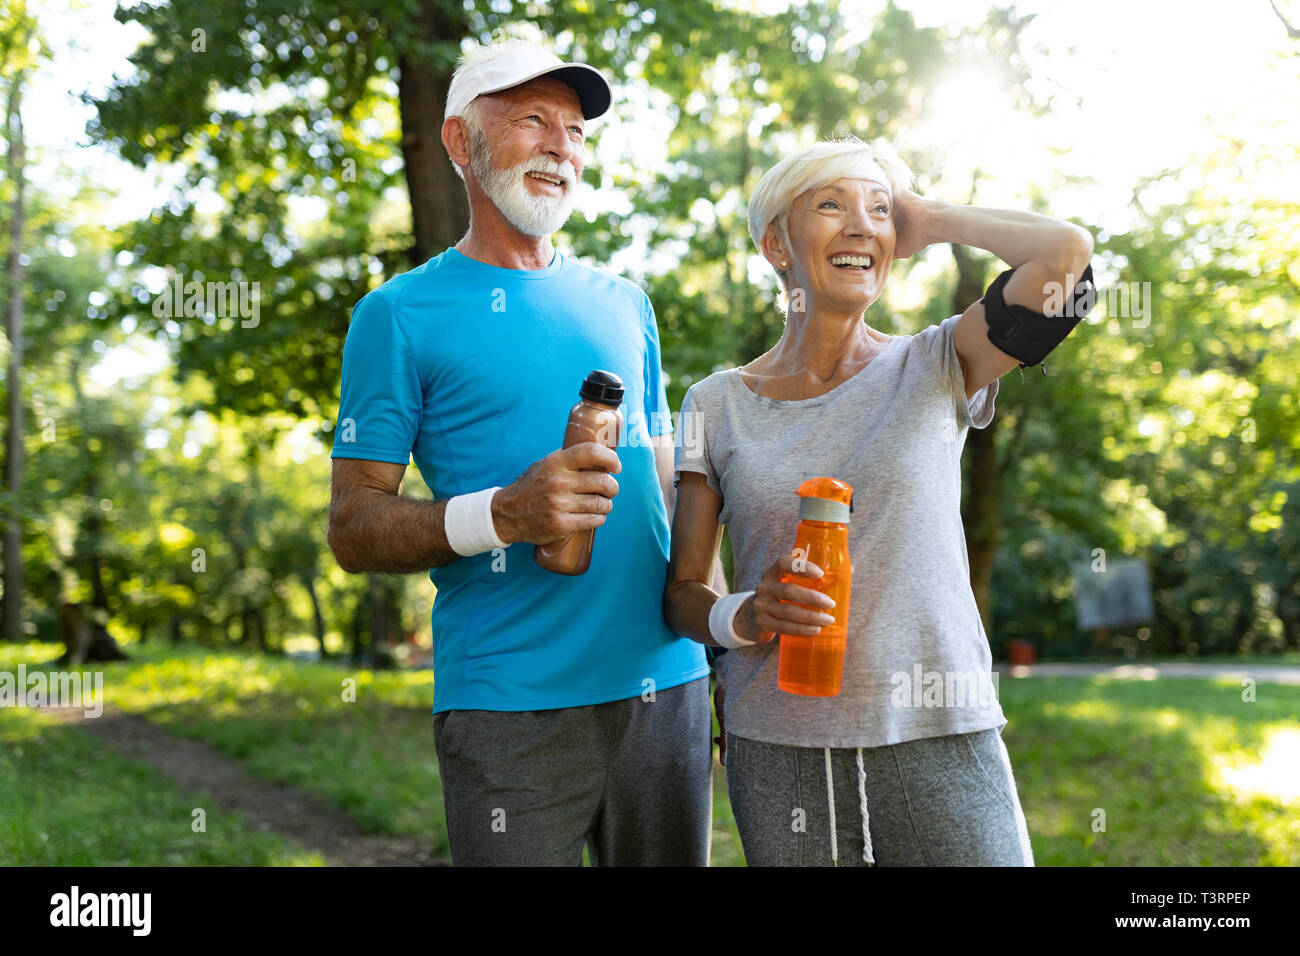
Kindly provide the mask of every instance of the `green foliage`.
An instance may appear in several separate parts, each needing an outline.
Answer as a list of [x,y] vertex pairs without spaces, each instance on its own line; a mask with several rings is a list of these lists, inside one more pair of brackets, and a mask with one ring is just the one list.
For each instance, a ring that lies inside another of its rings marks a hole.
[[[395,47],[373,11],[326,12],[326,5],[283,2],[231,5],[181,0],[169,4],[120,8],[117,17],[142,24],[152,36],[132,57],[135,73],[106,92],[88,132],[136,164],[175,163],[185,174],[173,198],[149,218],[124,231],[120,246],[137,262],[166,272],[140,278],[113,301],[114,315],[165,330],[178,346],[178,375],[200,374],[215,386],[199,404],[254,415],[281,413],[297,418],[332,415],[348,308],[370,289],[373,276],[393,272],[407,243],[406,226],[386,195],[402,183],[394,91]],[[262,310],[257,322],[209,313],[200,319],[153,315],[153,296],[178,273],[185,280],[257,283]],[[399,16],[404,4],[384,4],[386,16]]]
[[[1294,533],[1300,465],[1300,420],[1294,387],[1300,347],[1294,316],[1300,275],[1298,205],[1259,194],[1247,202],[1227,202],[1231,181],[1214,173],[1240,163],[1240,144],[1230,144],[1206,166],[1210,172],[1179,201],[1152,206],[1143,200],[1148,182],[1134,189],[1140,219],[1127,235],[1100,235],[1096,264],[1102,303],[1046,363],[1053,374],[1003,378],[999,406],[1016,417],[1003,451],[1005,535],[996,570],[996,645],[1012,638],[1037,638],[1051,654],[1089,650],[1091,640],[1075,630],[1070,567],[1101,547],[1108,556],[1141,555],[1151,567],[1156,616],[1141,639],[1132,627],[1117,642],[1130,653],[1273,652],[1300,647],[1296,592],[1300,571]],[[1119,314],[1124,299],[1106,297],[1132,284],[1151,283],[1147,317]],[[1256,164],[1294,163],[1298,152],[1292,146],[1280,155],[1254,156]]]
[[[1027,19],[997,8],[974,30],[924,29],[891,4],[870,24],[832,4],[797,3],[777,16],[751,13],[732,3],[363,2],[344,11],[308,0],[253,0],[233,5],[178,1],[122,7],[117,16],[147,29],[129,74],[100,95],[88,133],[132,162],[177,171],[177,191],[147,218],[112,232],[98,226],[105,198],[87,182],[72,203],[29,196],[27,500],[0,506],[23,509],[32,624],[52,637],[59,602],[91,596],[93,569],[106,585],[107,612],[120,635],[167,633],[217,646],[248,639],[275,651],[314,632],[312,588],[335,650],[367,628],[366,581],[343,574],[324,551],[329,442],[348,310],[368,290],[407,265],[412,240],[402,164],[398,61],[409,54],[446,69],[467,41],[542,31],[560,52],[588,61],[623,81],[612,114],[596,126],[589,179],[619,197],[615,208],[569,222],[560,243],[641,282],[657,310],[672,407],[694,380],[770,349],[783,330],[774,277],[753,251],[744,220],[747,197],[763,171],[794,147],[841,131],[896,138],[914,126],[947,70],[978,62],[1029,113],[1052,106],[1050,91],[1034,99],[1018,36]],[[1049,375],[1006,376],[998,398],[1002,536],[993,585],[995,654],[1014,638],[1034,639],[1046,655],[1067,656],[1097,649],[1074,625],[1072,566],[1094,554],[1143,556],[1151,565],[1157,619],[1112,639],[1124,653],[1263,652],[1300,647],[1300,558],[1295,541],[1300,431],[1294,383],[1300,209],[1285,197],[1240,193],[1244,173],[1293,168],[1297,150],[1227,141],[1197,169],[1156,171],[1134,185],[1132,227],[1112,236],[1092,223],[1101,291],[1149,282],[1154,309],[1145,325],[1104,303],[1048,361]],[[175,279],[258,283],[261,317],[156,315],[157,293]],[[904,307],[895,289],[911,280],[916,263],[896,263],[892,285],[868,318],[879,327],[911,332],[951,314],[952,269]],[[166,349],[175,369],[99,385],[89,372],[119,347]],[[420,577],[395,582],[404,631],[425,629],[430,590]],[[939,142],[908,156],[924,194],[950,159]],[[457,40],[423,41],[417,15],[431,11]],[[1030,186],[1036,207],[1052,212],[1049,184]],[[195,548],[203,548],[207,571],[194,571]]]

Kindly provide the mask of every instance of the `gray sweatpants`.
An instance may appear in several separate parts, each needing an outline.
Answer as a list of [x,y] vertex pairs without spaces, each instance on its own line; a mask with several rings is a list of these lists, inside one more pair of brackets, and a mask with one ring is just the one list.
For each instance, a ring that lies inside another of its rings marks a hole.
[[[868,831],[876,866],[1033,866],[1032,851],[1007,752],[998,729],[930,738],[862,750]],[[727,734],[727,775],[730,800],[749,866],[831,866],[831,833],[825,750],[764,743]],[[865,866],[859,769],[855,749],[831,749],[831,773],[838,866]]]
[[708,866],[711,832],[711,714],[707,676],[672,688],[656,690],[653,700],[635,698],[587,706],[524,712],[460,710],[434,714],[435,743],[442,781],[450,847],[454,865],[581,865],[584,841],[593,865],[648,865]]

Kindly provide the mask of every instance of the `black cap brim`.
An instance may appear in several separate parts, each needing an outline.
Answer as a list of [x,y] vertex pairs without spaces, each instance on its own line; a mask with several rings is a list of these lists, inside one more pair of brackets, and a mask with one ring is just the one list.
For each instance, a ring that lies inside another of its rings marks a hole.
[[583,114],[585,119],[594,119],[608,111],[612,102],[612,92],[604,77],[592,67],[574,65],[555,69],[542,75],[555,77],[575,90],[579,98]]
[[478,95],[488,95],[516,87],[543,77],[553,77],[571,87],[579,97],[580,105],[584,118],[589,120],[600,116],[607,112],[612,102],[612,90],[602,74],[594,68],[579,64],[568,64],[546,69],[493,90],[485,90]]

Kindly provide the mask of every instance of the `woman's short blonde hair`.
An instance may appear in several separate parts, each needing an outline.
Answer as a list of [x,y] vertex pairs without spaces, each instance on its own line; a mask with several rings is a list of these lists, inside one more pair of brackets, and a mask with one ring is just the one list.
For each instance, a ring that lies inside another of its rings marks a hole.
[[[783,240],[789,245],[787,225],[789,213],[796,197],[811,189],[815,189],[841,178],[861,178],[865,162],[875,162],[886,174],[894,197],[903,189],[914,185],[913,173],[886,139],[879,138],[869,143],[850,135],[838,139],[818,142],[787,157],[768,170],[753,192],[749,206],[748,223],[750,236],[762,255],[762,239],[769,225],[775,223]],[[786,281],[784,273],[777,271],[784,288]]]

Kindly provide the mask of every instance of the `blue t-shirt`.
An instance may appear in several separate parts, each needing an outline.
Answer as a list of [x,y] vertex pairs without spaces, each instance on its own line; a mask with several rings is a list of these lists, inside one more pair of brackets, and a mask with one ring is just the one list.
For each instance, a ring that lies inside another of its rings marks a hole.
[[332,456],[406,464],[411,457],[437,500],[511,483],[536,461],[561,448],[568,414],[586,374],[597,368],[617,373],[625,384],[618,493],[605,523],[597,529],[590,569],[580,577],[555,574],[536,565],[531,542],[455,560],[429,573],[438,590],[432,613],[435,679],[434,712],[458,709],[516,711],[577,706],[635,697],[707,675],[703,647],[669,630],[661,611],[668,559],[669,527],[649,438],[674,431],[661,378],[658,330],[649,300],[635,284],[556,254],[550,265],[541,270],[513,270],[487,265],[450,249],[366,295],[353,310],[343,356],[341,400]]

